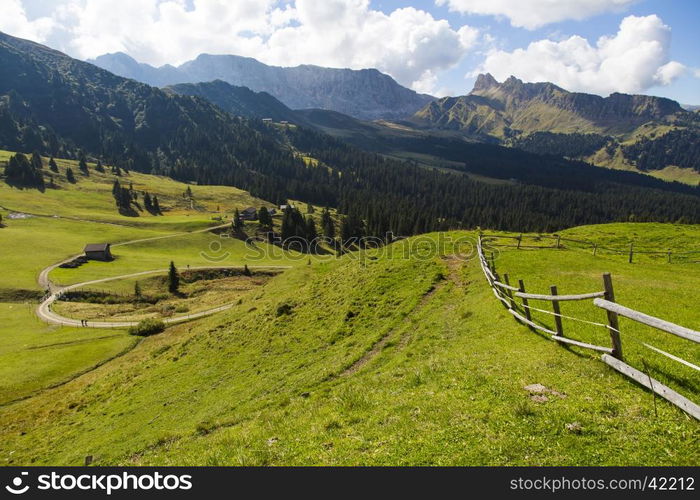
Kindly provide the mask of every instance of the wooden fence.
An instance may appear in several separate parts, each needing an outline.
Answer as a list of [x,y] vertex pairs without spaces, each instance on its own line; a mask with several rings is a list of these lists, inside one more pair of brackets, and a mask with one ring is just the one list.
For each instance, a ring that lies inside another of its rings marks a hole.
[[[495,296],[515,319],[533,329],[543,333],[553,340],[563,344],[572,345],[602,353],[601,361],[679,407],[700,421],[700,406],[658,381],[624,362],[622,339],[619,323],[620,316],[695,343],[700,343],[700,332],[674,324],[623,306],[615,302],[612,278],[609,273],[603,274],[603,290],[579,294],[560,295],[556,286],[552,285],[549,294],[527,293],[523,279],[518,280],[517,286],[512,282],[508,274],[499,275],[496,271],[492,255],[490,262],[484,253],[482,243],[492,238],[480,235],[477,246],[478,257],[484,274]],[[573,339],[564,335],[563,318],[604,328],[609,332],[610,346],[597,345]],[[604,310],[607,315],[607,323],[598,323],[561,314],[560,303],[568,301],[592,301],[592,305]],[[648,348],[689,368],[700,371],[699,367],[690,362],[648,344],[643,345]],[[555,325],[553,330],[533,321],[532,311],[542,312],[553,316]],[[551,310],[545,310],[531,306],[529,301],[542,301],[551,303]]]
[[507,235],[489,235],[488,238],[511,240],[511,243],[498,243],[499,247],[522,249],[558,249],[567,244],[567,248],[589,251],[595,256],[603,252],[611,254],[624,256],[632,264],[636,255],[654,256],[665,259],[668,263],[685,262],[700,263],[700,250],[682,251],[671,249],[657,250],[639,249],[632,243],[623,249],[604,246],[594,242],[564,237],[560,235],[525,235],[521,234],[517,236]]

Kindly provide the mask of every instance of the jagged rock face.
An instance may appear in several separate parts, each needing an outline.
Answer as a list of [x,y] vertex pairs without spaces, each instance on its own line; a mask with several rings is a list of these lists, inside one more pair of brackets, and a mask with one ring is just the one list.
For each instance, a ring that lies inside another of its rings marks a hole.
[[400,85],[390,77],[374,69],[358,70],[324,68],[308,65],[284,68],[266,65],[252,58],[226,55],[202,55],[178,67],[166,66],[157,68],[144,64],[140,64],[125,54],[118,53],[101,56],[91,62],[118,75],[138,80],[152,85],[161,86],[183,83],[194,83],[221,80],[236,86],[245,86],[257,92],[268,92],[292,109],[316,108],[332,110],[363,119],[396,119],[409,117],[434,98],[419,94]]
[[525,83],[512,76],[502,83],[497,82],[489,73],[478,76],[473,89],[468,96],[441,99],[427,105],[413,117],[420,124],[464,130],[470,132],[476,130],[481,134],[504,136],[511,129],[520,132],[551,131],[572,132],[621,133],[630,132],[646,122],[660,120],[678,113],[686,113],[677,102],[664,98],[640,95],[631,95],[615,93],[605,98],[590,94],[569,92],[551,83]]

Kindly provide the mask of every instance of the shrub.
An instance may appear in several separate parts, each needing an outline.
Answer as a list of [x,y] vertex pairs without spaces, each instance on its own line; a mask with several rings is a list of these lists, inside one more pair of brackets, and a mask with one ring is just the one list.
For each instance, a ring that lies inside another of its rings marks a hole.
[[165,324],[160,320],[149,318],[141,321],[135,326],[129,327],[129,334],[139,336],[148,336],[159,333],[165,330]]

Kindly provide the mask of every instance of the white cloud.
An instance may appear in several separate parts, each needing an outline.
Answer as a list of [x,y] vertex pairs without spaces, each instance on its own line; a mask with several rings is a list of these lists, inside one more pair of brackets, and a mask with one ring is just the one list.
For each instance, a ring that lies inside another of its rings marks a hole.
[[606,12],[619,12],[639,0],[436,0],[436,5],[447,5],[450,10],[467,14],[491,15],[508,18],[513,26],[529,29],[535,29],[548,24],[568,20],[582,20]]
[[54,21],[48,17],[41,17],[30,21],[22,4],[21,0],[3,0],[2,11],[2,16],[0,16],[0,31],[12,34],[19,37],[39,42],[44,41],[49,33],[54,29]]
[[[203,53],[234,54],[253,57],[269,64],[288,66],[300,64],[313,64],[333,67],[376,68],[389,74],[403,84],[428,93],[435,88],[439,72],[455,66],[476,42],[479,31],[466,25],[454,30],[446,20],[435,19],[430,13],[410,7],[397,9],[388,14],[370,8],[369,0],[195,0],[189,3],[184,0],[61,0],[53,10],[52,18],[58,28],[49,40],[46,35],[35,37],[79,58],[93,58],[105,53],[123,51],[140,61],[156,65],[181,63]],[[7,28],[8,33],[23,36],[32,24],[25,16],[17,16],[16,27]],[[21,9],[20,0],[5,0]]]
[[671,30],[655,14],[645,17],[627,16],[621,23],[617,35],[600,37],[595,46],[580,36],[574,36],[562,41],[541,40],[532,43],[526,48],[512,51],[492,50],[478,69],[471,76],[481,72],[488,72],[500,80],[514,75],[526,81],[551,81],[569,90],[589,92],[606,95],[612,92],[639,93],[655,85],[668,85],[687,70],[684,65],[670,59]]

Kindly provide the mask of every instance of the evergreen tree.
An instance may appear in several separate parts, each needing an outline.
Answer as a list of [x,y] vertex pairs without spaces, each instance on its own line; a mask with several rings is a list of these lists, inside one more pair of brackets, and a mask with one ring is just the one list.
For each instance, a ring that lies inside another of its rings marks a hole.
[[89,171],[86,158],[84,155],[81,155],[79,162],[79,169],[84,176],[89,176]]
[[66,177],[67,181],[73,184],[76,183],[76,179],[72,170],[69,166],[66,170]]
[[243,229],[244,227],[244,223],[240,216],[240,214],[238,208],[236,208],[234,212],[234,214],[232,222],[232,229],[235,231],[239,231]]
[[98,160],[95,169],[96,171],[101,173],[105,173],[105,169],[101,161],[102,160]]
[[141,287],[138,281],[136,281],[134,287],[134,295],[138,301],[139,300],[142,298],[142,292]]
[[315,210],[312,204],[311,203],[307,203],[307,213],[309,214],[313,214]]
[[322,213],[321,220],[321,225],[324,235],[331,239],[335,238],[335,226],[332,219],[329,209],[326,207]]
[[162,215],[162,213],[157,196],[155,194],[152,199],[153,206],[153,210],[156,215]]
[[58,167],[53,157],[54,156],[52,156],[49,161],[49,169],[53,172],[58,173],[59,171]]
[[180,280],[178,272],[175,266],[173,261],[170,262],[168,277],[168,291],[172,294],[177,294],[179,290]]
[[310,242],[317,238],[318,234],[317,233],[315,222],[311,216],[307,216],[306,221],[306,226],[305,239]]
[[36,150],[32,154],[31,160],[31,164],[33,168],[37,170],[41,170],[43,167],[43,163],[42,159],[40,155]]
[[18,153],[11,157],[5,170],[6,180],[8,184],[15,185],[21,187],[34,188],[44,191],[45,185],[42,170],[36,168],[24,154]]
[[144,207],[149,213],[153,213],[154,211],[153,203],[150,195],[148,192],[144,192],[143,198],[144,202]]
[[273,219],[266,207],[262,206],[258,212],[259,220],[259,226],[263,228],[272,228],[273,224]]

